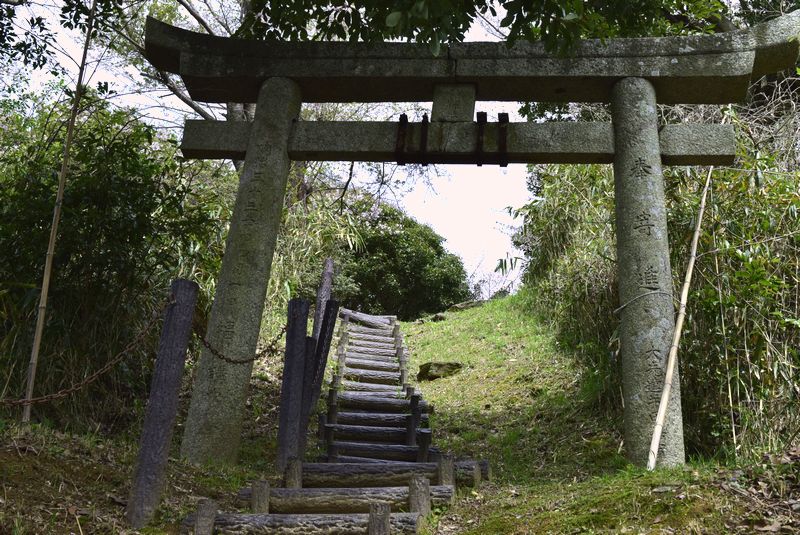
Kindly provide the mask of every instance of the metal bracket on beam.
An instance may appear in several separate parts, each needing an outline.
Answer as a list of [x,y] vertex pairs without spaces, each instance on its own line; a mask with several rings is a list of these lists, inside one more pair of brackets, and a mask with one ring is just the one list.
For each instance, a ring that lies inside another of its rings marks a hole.
[[420,162],[424,166],[428,166],[427,151],[429,123],[428,115],[424,113],[421,124],[420,155]]
[[508,167],[507,143],[507,139],[509,119],[508,113],[499,113],[498,118],[498,163],[500,167]]
[[404,113],[400,115],[396,138],[395,151],[395,158],[398,165],[405,165],[406,161],[405,156],[406,137],[408,128],[408,116]]
[[478,124],[477,142],[475,156],[477,166],[483,166],[485,128],[487,121],[487,112],[477,112],[477,126]]

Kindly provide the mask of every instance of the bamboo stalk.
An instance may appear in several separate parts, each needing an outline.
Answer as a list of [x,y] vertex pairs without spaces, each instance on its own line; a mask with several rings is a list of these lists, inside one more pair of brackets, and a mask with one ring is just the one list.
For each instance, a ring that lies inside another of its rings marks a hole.
[[[75,94],[69,118],[65,142],[62,155],[62,162],[59,174],[59,180],[51,227],[37,314],[37,319],[31,356],[28,368],[25,399],[29,401],[32,399],[38,362],[46,315],[47,301],[52,271],[53,259],[61,213],[67,173],[70,159],[70,155],[81,98],[83,94],[83,79],[85,74],[88,52],[94,27],[96,8],[96,0],[92,0],[87,22],[86,34],[79,68]],[[23,405],[22,423],[29,423],[31,414],[31,403]]]
[[671,393],[674,372],[677,361],[677,354],[684,321],[689,289],[692,278],[694,266],[697,255],[697,247],[706,204],[706,200],[712,177],[713,166],[708,172],[703,191],[696,224],[691,244],[690,256],[680,298],[679,310],[674,331],[672,343],[669,353],[666,374],[650,448],[647,468],[652,471],[656,466],[658,451],[662,435],[664,423]]
[[[713,237],[714,252],[715,282],[719,303],[719,315],[723,340],[723,347],[726,376],[727,395],[729,406],[729,412],[733,445],[733,454],[735,459],[737,457],[738,445],[731,384],[727,334],[724,312],[723,296],[720,279],[720,270],[716,234],[714,232]],[[713,189],[711,192],[713,205]]]

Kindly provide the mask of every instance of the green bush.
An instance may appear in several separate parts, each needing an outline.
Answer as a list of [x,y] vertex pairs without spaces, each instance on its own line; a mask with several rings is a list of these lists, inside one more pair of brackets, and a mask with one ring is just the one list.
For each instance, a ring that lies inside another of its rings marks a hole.
[[470,295],[462,262],[457,256],[446,252],[442,244],[444,239],[427,226],[419,223],[392,206],[364,198],[353,205],[354,216],[362,225],[359,230],[364,245],[345,260],[340,279],[351,281],[351,294],[345,297],[344,305],[369,313],[396,315],[403,320],[415,319],[426,313],[438,312],[458,302],[468,299]]
[[[750,456],[785,446],[800,433],[800,351],[800,315],[798,311],[798,267],[800,263],[800,173],[787,171],[783,163],[750,145],[750,138],[741,137],[739,165],[743,169],[716,169],[702,233],[680,349],[685,433],[690,452],[714,454],[737,451]],[[562,342],[574,349],[581,360],[586,388],[610,411],[621,414],[615,309],[618,305],[615,281],[615,238],[613,228],[613,176],[609,166],[552,166],[533,167],[536,198],[519,211],[525,222],[515,238],[527,258],[526,290],[531,309],[558,326]],[[666,173],[667,199],[673,273],[677,297],[685,272],[706,170],[672,169]]]
[[[164,303],[171,280],[180,276],[196,279],[208,290],[219,265],[229,206],[219,196],[220,185],[231,179],[226,171],[204,164],[189,164],[178,157],[176,143],[156,137],[154,129],[138,120],[131,110],[111,108],[103,99],[91,94],[85,99],[76,130],[55,252],[45,331],[35,393],[46,394],[83,379],[129,343]],[[49,93],[40,96],[28,95],[0,101],[2,112],[0,135],[0,333],[0,368],[3,372],[4,397],[22,397],[57,186],[67,110],[65,104],[52,102]],[[72,417],[106,424],[123,423],[145,399],[158,331],[157,327],[114,371],[87,389],[61,402],[34,407],[37,417],[67,421]]]

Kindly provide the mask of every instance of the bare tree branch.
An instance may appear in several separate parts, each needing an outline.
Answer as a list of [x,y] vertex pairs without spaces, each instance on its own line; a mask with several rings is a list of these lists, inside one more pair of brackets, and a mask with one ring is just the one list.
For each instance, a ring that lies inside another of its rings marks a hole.
[[208,111],[191,99],[169,76],[166,72],[158,70],[158,80],[162,82],[172,93],[174,95],[202,117],[207,120],[216,120],[216,118]]
[[180,5],[184,7],[189,14],[211,35],[216,35],[216,34],[211,27],[205,20],[194,8],[189,2],[188,0],[177,0]]
[[353,178],[354,170],[354,166],[355,162],[351,162],[350,165],[349,175],[347,180],[342,190],[341,194],[331,205],[331,207],[338,202],[340,202],[340,207],[339,212],[342,213],[344,209],[344,198],[346,193]]

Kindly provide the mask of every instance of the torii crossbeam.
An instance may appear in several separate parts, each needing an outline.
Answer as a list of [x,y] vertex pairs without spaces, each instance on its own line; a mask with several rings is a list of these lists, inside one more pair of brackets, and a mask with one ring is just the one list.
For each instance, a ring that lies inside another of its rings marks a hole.
[[[658,125],[656,105],[686,103],[722,104],[744,100],[749,84],[758,77],[793,67],[797,59],[800,10],[746,30],[720,34],[679,37],[579,41],[570,57],[553,56],[539,43],[469,43],[447,46],[435,57],[425,45],[397,43],[274,43],[215,37],[179,29],[149,18],[146,27],[146,56],[157,68],[181,75],[192,98],[199,101],[258,103],[253,123],[187,121],[181,147],[186,157],[245,159],[208,329],[209,340],[231,358],[247,357],[255,353],[267,283],[279,225],[290,160],[393,161],[431,163],[614,163],[619,292],[621,310],[620,339],[625,406],[625,445],[629,460],[644,466],[662,389],[674,325],[673,293],[666,222],[662,165],[729,165],[735,156],[734,131],[727,125]],[[200,360],[182,448],[182,454],[194,462],[231,461],[235,459],[251,365],[228,365],[204,351]],[[544,124],[487,122],[484,114],[474,121],[475,100],[611,103],[612,123],[570,123]],[[420,122],[299,122],[300,102],[360,102],[433,101],[432,120]],[[660,464],[672,465],[684,462],[680,391],[676,374],[659,454]]]

